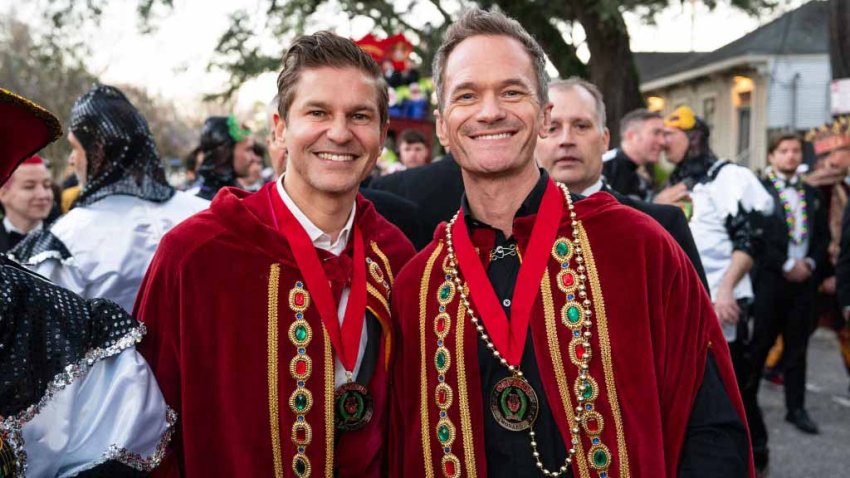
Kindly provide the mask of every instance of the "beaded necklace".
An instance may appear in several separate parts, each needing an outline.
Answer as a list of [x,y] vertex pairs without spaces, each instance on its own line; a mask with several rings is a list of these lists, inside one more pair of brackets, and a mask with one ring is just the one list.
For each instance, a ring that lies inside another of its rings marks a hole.
[[777,192],[783,208],[786,224],[788,228],[789,239],[796,245],[800,245],[808,239],[808,223],[807,202],[805,196],[805,192],[801,182],[794,187],[798,196],[798,199],[802,214],[802,221],[799,234],[797,234],[796,225],[796,219],[793,211],[786,191],[785,182],[778,178],[771,168],[768,172],[768,178]]
[[[567,187],[557,182],[564,195],[570,215],[572,232],[572,245],[567,238],[558,238],[552,247],[552,256],[559,260],[562,270],[558,277],[559,286],[566,291],[568,300],[562,312],[562,323],[571,329],[575,348],[571,344],[571,359],[578,369],[578,375],[574,387],[579,406],[575,407],[574,423],[571,427],[571,445],[563,465],[554,470],[547,469],[541,461],[533,425],[528,427],[532,455],[536,466],[545,477],[557,477],[566,474],[575,457],[579,443],[579,433],[583,428],[591,440],[592,446],[588,453],[588,458],[592,466],[600,472],[600,477],[607,477],[606,470],[611,459],[609,451],[600,439],[602,418],[594,409],[593,403],[598,396],[598,386],[589,373],[589,365],[592,354],[590,339],[592,335],[592,304],[587,293],[587,277],[574,206]],[[474,311],[472,305],[459,274],[459,269],[452,239],[452,227],[459,216],[457,212],[446,227],[446,239],[449,267],[447,271],[447,279],[454,284],[466,312],[481,339],[497,361],[511,372],[513,378],[525,382],[522,371],[516,366],[509,364],[496,348]],[[577,273],[568,269],[571,256],[575,256]],[[581,302],[575,301],[575,290]]]

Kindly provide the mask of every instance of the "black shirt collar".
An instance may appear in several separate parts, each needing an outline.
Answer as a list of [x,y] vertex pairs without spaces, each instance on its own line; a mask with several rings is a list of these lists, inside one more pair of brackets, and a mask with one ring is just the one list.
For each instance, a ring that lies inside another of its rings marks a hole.
[[[527,196],[514,216],[516,218],[532,215],[537,213],[544,194],[546,190],[549,178],[548,174],[543,168],[539,168],[540,176],[536,184]],[[462,203],[461,207],[464,215],[464,219],[470,228],[488,228],[492,229],[492,227],[474,218],[465,193],[462,195]]]

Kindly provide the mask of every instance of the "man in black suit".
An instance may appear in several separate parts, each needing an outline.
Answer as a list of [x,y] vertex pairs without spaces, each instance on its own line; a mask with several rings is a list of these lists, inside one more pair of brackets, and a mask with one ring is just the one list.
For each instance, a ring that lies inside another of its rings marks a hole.
[[32,156],[23,162],[4,185],[0,186],[0,203],[4,212],[4,216],[0,225],[0,254],[6,253],[24,238],[26,234],[43,226],[43,222],[50,213],[53,203],[53,193],[50,173],[42,159],[38,156]]
[[[785,383],[786,419],[802,431],[811,434],[818,433],[818,427],[808,415],[804,407],[807,345],[810,333],[814,327],[815,296],[819,277],[818,271],[826,267],[829,236],[826,211],[819,190],[804,183],[796,171],[802,160],[802,138],[794,134],[778,136],[770,145],[768,159],[770,166],[766,169],[762,182],[775,201],[774,212],[765,226],[764,251],[757,259],[753,271],[755,325],[752,340],[754,373],[752,384],[757,390],[759,376],[769,351],[780,333],[784,338],[783,361]],[[756,442],[757,430],[753,429],[753,438]]]
[[369,184],[370,188],[394,194],[415,203],[418,207],[423,228],[429,238],[440,222],[447,221],[458,211],[464,190],[460,167],[456,163],[450,153],[442,159],[420,167],[398,172],[375,179]]
[[621,194],[610,188],[602,177],[602,155],[608,148],[609,135],[603,118],[605,108],[601,93],[595,85],[577,78],[553,81],[549,86],[550,100],[554,105],[549,137],[537,141],[535,156],[540,166],[547,170],[552,178],[567,185],[572,192],[586,196],[602,191],[613,195],[620,203],[644,213],[656,220],[677,242],[688,256],[707,290],[708,286],[702,264],[685,216],[678,207],[648,203]]

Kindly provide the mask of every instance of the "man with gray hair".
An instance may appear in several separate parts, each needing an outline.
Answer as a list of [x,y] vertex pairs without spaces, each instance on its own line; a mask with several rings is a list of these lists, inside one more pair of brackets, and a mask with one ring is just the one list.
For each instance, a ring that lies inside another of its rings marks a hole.
[[611,188],[624,195],[644,201],[651,200],[653,193],[653,182],[646,166],[658,163],[661,154],[665,149],[666,145],[663,120],[659,113],[643,109],[636,109],[626,114],[620,121],[620,129],[622,137],[620,148],[609,151],[605,158],[603,174]]
[[602,191],[609,193],[622,204],[631,207],[652,217],[676,240],[688,256],[707,289],[707,282],[696,246],[685,216],[679,208],[667,205],[658,205],[638,200],[612,189],[602,176],[603,166],[602,156],[608,148],[610,134],[605,126],[605,106],[602,94],[594,84],[577,77],[572,77],[565,80],[555,80],[549,84],[549,95],[553,105],[551,124],[546,138],[538,139],[535,154],[539,165],[547,171],[555,181],[562,182],[572,190],[586,196]]
[[[544,52],[519,23],[496,11],[469,10],[450,26],[433,62],[437,94],[436,128],[439,141],[450,148],[461,170],[466,193],[455,216],[436,230],[433,241],[407,264],[394,283],[392,305],[395,329],[388,471],[389,476],[486,476],[492,478],[579,476],[599,477],[746,476],[750,460],[745,438],[733,456],[714,455],[716,444],[745,435],[745,419],[726,345],[708,297],[686,255],[654,221],[602,193],[579,200],[534,163],[536,140],[550,135],[552,106],[548,94]],[[700,415],[697,410],[704,387],[717,387],[721,403]],[[715,428],[715,410],[729,411],[736,426]]]

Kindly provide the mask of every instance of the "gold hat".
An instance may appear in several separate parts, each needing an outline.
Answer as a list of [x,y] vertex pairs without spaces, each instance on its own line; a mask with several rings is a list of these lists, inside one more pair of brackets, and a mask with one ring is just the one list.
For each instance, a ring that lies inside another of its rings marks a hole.
[[837,118],[832,122],[813,129],[808,132],[805,137],[806,140],[813,143],[815,153],[819,155],[828,153],[844,147],[850,147],[850,116],[843,116]]
[[693,128],[697,123],[696,116],[693,110],[687,106],[681,106],[677,108],[664,119],[665,126],[672,127],[687,131]]

